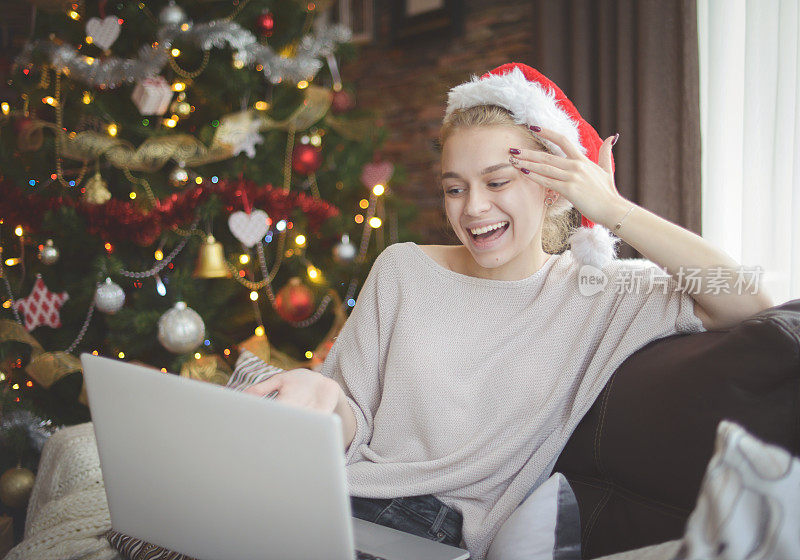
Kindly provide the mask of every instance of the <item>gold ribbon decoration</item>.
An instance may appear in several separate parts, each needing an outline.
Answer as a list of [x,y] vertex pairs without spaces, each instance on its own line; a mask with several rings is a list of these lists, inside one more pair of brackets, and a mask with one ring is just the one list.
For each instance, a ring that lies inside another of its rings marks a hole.
[[189,359],[181,366],[180,376],[219,385],[226,385],[232,373],[231,369],[225,361],[218,355],[207,355],[197,359]]
[[[21,325],[13,321],[5,319],[0,319],[0,342],[14,341],[26,344],[31,347],[31,359],[25,370],[26,374],[47,390],[55,383],[64,377],[72,373],[81,371],[81,365],[79,359],[72,355],[62,351],[46,352],[39,342]],[[88,397],[84,380],[78,401],[88,406]]]
[[309,85],[305,90],[305,96],[303,101],[286,119],[280,120],[276,120],[264,115],[262,117],[263,122],[262,129],[303,130],[308,128],[326,115],[330,107],[332,100],[332,92],[327,88],[313,85]]

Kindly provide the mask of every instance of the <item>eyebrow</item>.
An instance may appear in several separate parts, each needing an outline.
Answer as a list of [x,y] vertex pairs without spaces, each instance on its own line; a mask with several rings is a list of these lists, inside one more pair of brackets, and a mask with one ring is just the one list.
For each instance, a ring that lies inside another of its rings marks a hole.
[[[499,169],[506,167],[510,167],[512,165],[509,163],[501,163],[490,166],[486,168],[481,171],[481,175],[485,175],[493,172]],[[461,176],[454,172],[449,171],[442,173],[442,179],[451,178],[461,178]]]

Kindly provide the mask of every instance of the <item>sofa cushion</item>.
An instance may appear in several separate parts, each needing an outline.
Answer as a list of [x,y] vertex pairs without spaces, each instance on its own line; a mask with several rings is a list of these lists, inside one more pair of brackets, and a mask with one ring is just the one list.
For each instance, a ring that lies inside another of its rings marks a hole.
[[583,558],[592,558],[681,538],[688,517],[695,504],[703,475],[712,453],[717,424],[724,419],[733,420],[764,441],[775,444],[800,455],[800,300],[794,300],[761,312],[730,329],[667,337],[652,342],[635,352],[618,368],[563,450],[553,470],[566,475],[580,505]]

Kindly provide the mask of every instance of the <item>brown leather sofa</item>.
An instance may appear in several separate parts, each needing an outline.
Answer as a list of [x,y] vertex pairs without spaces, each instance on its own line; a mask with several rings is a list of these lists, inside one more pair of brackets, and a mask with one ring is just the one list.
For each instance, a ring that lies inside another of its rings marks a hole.
[[728,330],[673,336],[653,341],[627,358],[610,379],[603,392],[575,430],[553,469],[566,475],[578,500],[581,518],[583,558],[592,558],[681,538],[688,516],[694,508],[701,481],[713,450],[716,427],[721,419],[733,420],[764,441],[779,445],[800,456],[800,298],[763,311]]

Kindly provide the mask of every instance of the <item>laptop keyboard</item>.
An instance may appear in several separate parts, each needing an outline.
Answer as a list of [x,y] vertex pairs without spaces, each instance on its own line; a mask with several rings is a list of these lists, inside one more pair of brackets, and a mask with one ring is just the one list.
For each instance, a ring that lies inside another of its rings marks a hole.
[[376,556],[375,556],[365,552],[359,551],[357,549],[356,554],[356,559],[354,560],[388,560],[382,557]]

